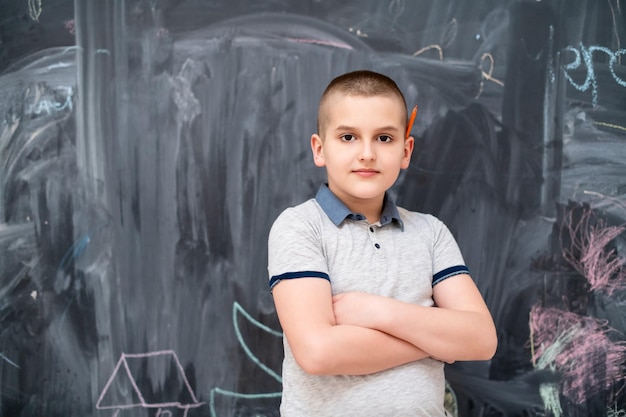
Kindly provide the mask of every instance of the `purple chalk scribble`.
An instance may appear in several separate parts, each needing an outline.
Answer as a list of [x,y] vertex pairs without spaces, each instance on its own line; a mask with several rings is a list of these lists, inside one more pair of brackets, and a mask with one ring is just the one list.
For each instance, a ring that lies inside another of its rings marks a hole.
[[552,369],[562,374],[561,387],[562,394],[576,404],[581,404],[591,397],[606,389],[610,391],[613,386],[624,379],[624,362],[626,358],[626,344],[611,341],[608,335],[616,330],[609,327],[606,322],[553,308],[544,308],[536,304],[531,310],[529,321],[533,353],[532,364],[544,363],[539,367]]
[[564,215],[563,224],[565,232],[571,243],[565,244],[561,235],[561,242],[563,258],[582,275],[586,278],[590,285],[590,290],[602,292],[609,296],[613,295],[615,291],[626,287],[626,270],[624,266],[624,260],[617,255],[615,249],[607,249],[610,243],[626,230],[626,225],[614,226],[607,226],[605,221],[594,214],[590,207],[584,205],[581,210],[575,210],[581,215],[578,221],[574,220],[574,210],[567,210]]

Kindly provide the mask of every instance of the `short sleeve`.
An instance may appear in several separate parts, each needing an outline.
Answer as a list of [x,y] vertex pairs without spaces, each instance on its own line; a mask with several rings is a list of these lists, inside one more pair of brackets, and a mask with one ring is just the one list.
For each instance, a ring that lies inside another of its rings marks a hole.
[[284,279],[311,277],[322,278],[330,281],[327,263],[323,251],[320,223],[317,219],[298,207],[287,208],[276,220],[270,231],[268,241],[268,269],[270,290],[279,282]]
[[446,225],[438,219],[435,219],[435,229],[433,249],[433,279],[432,284],[433,286],[450,277],[460,274],[469,274],[469,270],[465,264],[461,251],[454,237]]

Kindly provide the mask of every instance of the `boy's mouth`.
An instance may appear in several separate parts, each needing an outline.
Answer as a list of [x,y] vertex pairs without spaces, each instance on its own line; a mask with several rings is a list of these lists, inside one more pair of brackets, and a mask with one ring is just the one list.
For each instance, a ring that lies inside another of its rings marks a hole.
[[378,172],[377,170],[371,169],[356,169],[358,170],[353,170],[353,174],[354,173],[358,175],[367,177],[370,176],[376,175]]

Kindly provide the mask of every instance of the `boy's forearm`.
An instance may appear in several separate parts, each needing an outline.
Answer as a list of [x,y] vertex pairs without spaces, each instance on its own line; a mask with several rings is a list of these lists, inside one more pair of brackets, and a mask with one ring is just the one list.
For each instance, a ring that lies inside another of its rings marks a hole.
[[492,319],[487,309],[482,307],[475,307],[475,303],[461,305],[459,309],[422,306],[376,295],[361,293],[346,293],[333,297],[333,307],[337,323],[354,325],[378,330],[405,341],[419,348],[432,357],[447,362],[459,360],[486,360],[493,356],[497,342]]
[[336,325],[329,328],[322,334],[316,335],[317,339],[316,347],[309,352],[301,365],[307,372],[318,375],[363,375],[377,372],[429,357],[427,353],[410,343],[380,331],[357,326],[345,325]]
[[491,317],[472,311],[462,311],[433,307],[423,307],[390,299],[384,314],[376,318],[372,323],[372,327],[380,331],[386,332],[396,337],[419,347],[430,354],[448,362],[458,360],[488,360],[494,355],[497,340]]
[[[449,310],[436,307],[423,307],[406,305],[394,311],[389,312],[386,322],[379,326],[395,336],[422,348],[426,351],[447,361],[460,360],[487,360],[493,356],[496,347],[489,341],[496,338],[491,336],[493,330],[488,318],[474,312]],[[397,318],[406,317],[405,313],[415,308],[420,309],[419,315],[420,319],[415,322],[415,326],[408,326],[398,322]]]

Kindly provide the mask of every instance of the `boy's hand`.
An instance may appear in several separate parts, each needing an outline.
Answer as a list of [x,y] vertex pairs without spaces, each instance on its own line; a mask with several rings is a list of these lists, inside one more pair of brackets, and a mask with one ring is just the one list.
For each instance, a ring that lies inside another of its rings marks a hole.
[[387,297],[361,292],[348,292],[333,296],[333,310],[337,324],[359,326],[379,330],[376,324],[384,312],[384,304],[389,300]]

